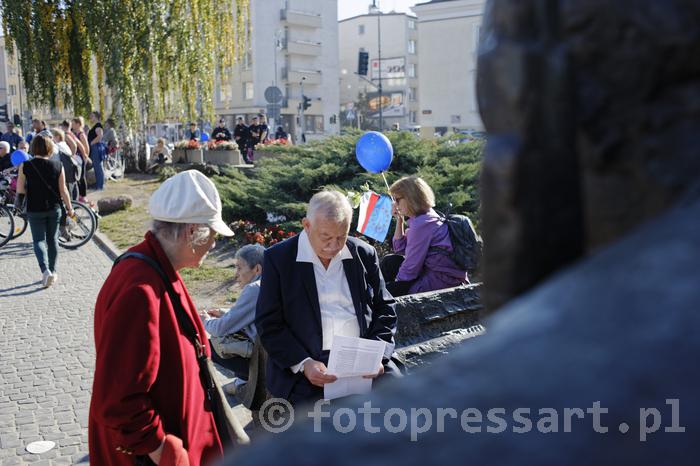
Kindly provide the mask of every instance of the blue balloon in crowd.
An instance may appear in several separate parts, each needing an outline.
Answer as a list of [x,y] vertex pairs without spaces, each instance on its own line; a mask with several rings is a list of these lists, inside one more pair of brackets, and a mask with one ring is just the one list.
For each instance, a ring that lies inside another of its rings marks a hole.
[[361,136],[356,145],[356,157],[361,166],[371,173],[380,173],[388,169],[393,159],[393,148],[389,140],[384,134],[374,131],[370,131]]
[[29,154],[22,150],[15,150],[11,155],[11,162],[14,167],[16,167],[27,161],[31,159],[31,157]]
[[209,139],[209,134],[203,131],[201,134],[200,138],[200,142],[207,142]]

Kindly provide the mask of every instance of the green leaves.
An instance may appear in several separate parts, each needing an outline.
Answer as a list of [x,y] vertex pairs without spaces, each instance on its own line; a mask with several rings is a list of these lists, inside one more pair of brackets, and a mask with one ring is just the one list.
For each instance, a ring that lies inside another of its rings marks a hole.
[[[241,219],[264,223],[268,214],[283,215],[291,222],[298,222],[305,214],[306,203],[315,192],[326,187],[336,187],[345,192],[351,192],[351,203],[359,203],[359,195],[369,189],[386,194],[386,187],[381,176],[365,172],[356,161],[354,150],[360,132],[342,136],[330,137],[322,141],[300,146],[268,146],[263,153],[271,154],[256,162],[256,168],[246,176],[238,171],[226,172],[224,176],[214,178],[221,193],[225,219],[229,221]],[[451,145],[443,141],[423,140],[409,133],[387,133],[394,149],[394,159],[390,172],[386,173],[389,184],[403,176],[417,174],[425,179],[435,192],[438,210],[446,210],[451,202],[453,213],[465,213],[478,223],[479,195],[478,190],[483,144],[479,142]],[[259,157],[262,151],[256,151]]]
[[[213,92],[216,67],[222,72],[242,57],[249,42],[249,0],[224,1],[216,0],[0,0],[6,45],[10,51],[18,51],[23,82],[31,105],[72,108],[77,115],[86,115],[97,107],[101,108],[107,91],[113,95],[115,113],[131,125],[142,119],[153,121],[166,117],[195,119],[198,115],[213,119]],[[97,87],[99,99],[97,106],[92,93],[94,76],[98,77]],[[198,96],[202,107],[195,106]]]

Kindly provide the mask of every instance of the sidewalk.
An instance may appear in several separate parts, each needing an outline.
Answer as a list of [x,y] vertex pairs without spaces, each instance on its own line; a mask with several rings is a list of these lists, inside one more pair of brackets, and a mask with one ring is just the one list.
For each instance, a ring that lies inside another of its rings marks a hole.
[[[97,294],[111,267],[110,259],[92,241],[74,252],[60,247],[57,266],[59,278],[53,288],[41,289],[39,269],[32,249],[30,232],[28,230],[22,237],[7,244],[0,251],[0,465],[27,464],[47,465],[62,464],[87,464],[87,421],[94,365],[93,326],[93,309]],[[38,440],[51,440],[56,442],[55,449],[40,455],[32,455],[25,451],[26,444]]]

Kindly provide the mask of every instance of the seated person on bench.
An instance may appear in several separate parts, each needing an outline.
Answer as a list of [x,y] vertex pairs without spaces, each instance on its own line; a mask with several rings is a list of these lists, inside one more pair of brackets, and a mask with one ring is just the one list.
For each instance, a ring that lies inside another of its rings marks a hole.
[[247,379],[249,360],[257,333],[254,322],[256,305],[260,289],[260,281],[265,248],[259,244],[242,246],[235,255],[236,273],[236,281],[244,287],[234,305],[226,312],[219,310],[210,310],[202,314],[205,329],[211,336],[212,360],[236,373],[242,382]]

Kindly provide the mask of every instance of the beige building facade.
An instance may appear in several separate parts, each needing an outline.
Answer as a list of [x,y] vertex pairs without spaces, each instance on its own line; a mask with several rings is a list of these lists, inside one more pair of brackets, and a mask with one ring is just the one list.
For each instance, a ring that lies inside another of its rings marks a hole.
[[[378,107],[380,102],[377,88],[381,74],[382,82],[382,112],[383,126],[386,130],[397,124],[401,129],[413,127],[417,124],[419,104],[418,99],[419,68],[418,63],[418,34],[416,17],[402,13],[381,13],[375,10],[368,10],[368,14],[348,18],[339,22],[340,90],[341,117],[344,125],[358,127],[360,120],[370,118],[376,127],[378,123]],[[359,51],[367,52],[369,56],[368,75],[363,78],[357,75]],[[381,73],[379,63],[379,38],[381,34]],[[366,106],[361,105],[360,96],[366,96]]]
[[434,0],[430,2],[415,5],[412,9],[416,13],[418,24],[418,70],[420,81],[418,97],[420,104],[419,120],[421,135],[426,137],[463,130],[482,130],[483,126],[478,110],[476,95],[476,79],[477,53],[485,0]]
[[[218,76],[214,98],[215,112],[225,118],[229,127],[233,128],[236,116],[244,116],[248,122],[252,116],[262,113],[272,116],[275,110],[267,100],[265,94],[266,89],[273,86],[280,89],[282,97],[278,104],[280,116],[273,124],[282,125],[298,142],[303,126],[307,139],[315,139],[339,132],[338,113],[339,104],[337,0],[251,0],[251,40],[249,52],[243,61],[235,66],[223,80]],[[299,109],[302,98],[302,85],[304,95],[310,99],[311,106],[305,111],[303,121]]]

